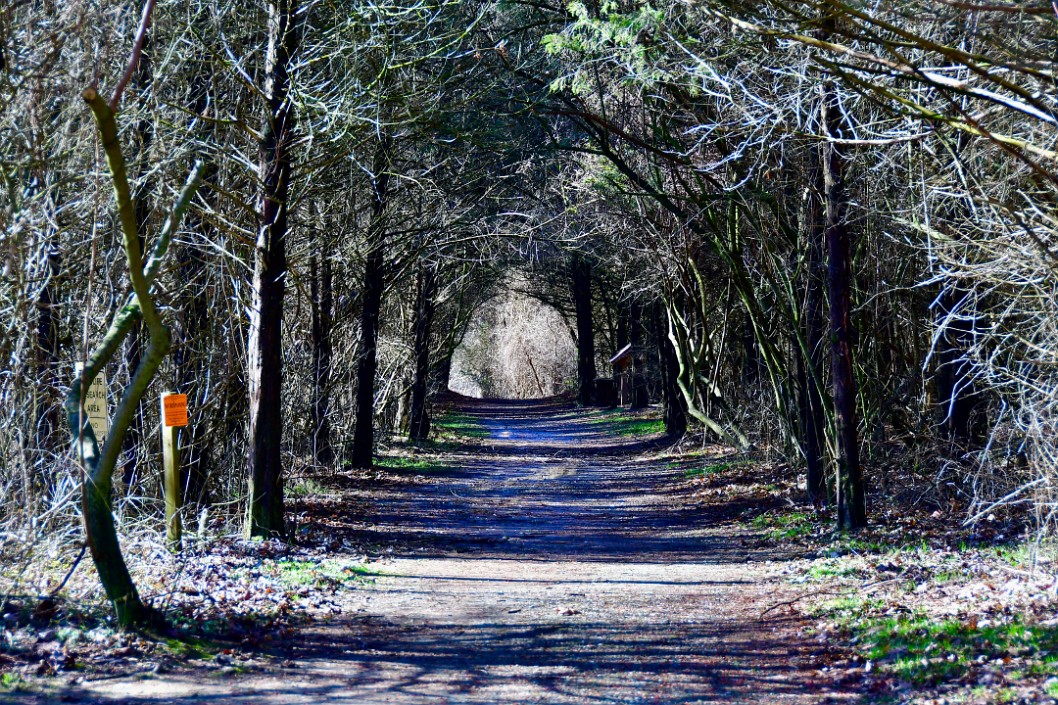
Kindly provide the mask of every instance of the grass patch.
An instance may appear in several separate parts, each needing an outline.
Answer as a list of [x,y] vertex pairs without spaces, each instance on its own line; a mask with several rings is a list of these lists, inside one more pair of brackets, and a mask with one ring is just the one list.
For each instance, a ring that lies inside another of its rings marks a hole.
[[444,468],[444,466],[431,459],[418,456],[388,456],[378,458],[374,464],[378,467],[394,471],[411,471],[419,473],[424,473],[435,472]]
[[441,439],[455,437],[480,439],[489,437],[489,431],[475,418],[462,412],[448,411],[439,416],[433,423],[434,430]]
[[768,513],[757,516],[751,522],[753,527],[763,532],[766,538],[775,541],[794,539],[803,537],[812,533],[814,529],[811,515],[805,512],[793,512],[786,514],[772,514]]
[[962,678],[978,663],[1006,659],[1011,654],[1023,655],[1025,666],[1021,672],[1008,671],[1004,674],[1008,680],[1019,680],[1027,675],[1052,676],[1058,673],[1054,654],[1058,646],[1058,629],[1027,625],[1019,619],[1003,624],[979,626],[977,620],[931,619],[921,613],[903,616],[849,620],[847,627],[858,638],[867,658],[884,665],[886,669],[902,679],[915,684],[933,684]]
[[[183,635],[178,638],[166,637],[160,643],[169,653],[180,658],[206,659],[211,658],[224,648],[221,644],[204,639],[189,635]],[[195,625],[207,632],[213,630],[219,633],[222,629],[220,625]]]
[[837,578],[857,578],[861,576],[861,570],[846,561],[834,560],[828,560],[824,562],[811,565],[806,572],[806,576],[812,580],[820,581]]
[[1002,544],[990,547],[986,550],[1000,560],[1015,568],[1028,570],[1034,567],[1037,557],[1036,545],[1031,542],[1014,543]]
[[664,419],[655,416],[617,410],[604,410],[589,419],[591,423],[605,425],[616,435],[624,437],[654,435],[663,434],[665,430]]
[[282,560],[276,562],[275,567],[279,581],[290,588],[307,587],[320,587],[345,585],[363,580],[378,573],[362,564],[338,559],[327,559],[319,562],[306,560]]
[[[813,615],[828,617],[838,629],[848,635],[848,642],[856,644],[865,658],[873,662],[881,670],[919,687],[963,680],[974,670],[982,668],[999,668],[1007,681],[1017,681],[1027,677],[1052,677],[1058,674],[1058,629],[1028,624],[1019,618],[1000,624],[985,621],[933,618],[920,611],[894,616],[876,614],[887,605],[882,600],[850,595],[825,602],[812,610]],[[1019,656],[1018,670],[1010,670],[1007,666],[1012,655]],[[1048,687],[1049,694],[1058,695],[1058,682],[1053,691]]]
[[810,610],[810,614],[814,616],[828,616],[836,621],[840,627],[848,629],[855,625],[859,619],[865,618],[872,609],[880,608],[884,604],[882,600],[875,598],[870,598],[857,595],[847,595],[826,601]]
[[889,540],[884,542],[877,539],[861,539],[844,532],[836,534],[830,549],[831,555],[844,555],[848,554],[863,555],[893,555],[926,552],[933,550],[924,539],[913,537],[907,537]]
[[689,478],[721,474],[733,468],[745,466],[753,464],[755,461],[748,459],[736,460],[711,464],[703,467],[695,467],[684,469],[684,477]]
[[327,489],[317,481],[311,478],[303,478],[296,481],[291,484],[288,491],[291,496],[298,497],[307,497],[318,496],[328,494]]
[[5,690],[11,692],[18,692],[28,689],[28,683],[18,674],[10,672],[0,673],[0,690]]

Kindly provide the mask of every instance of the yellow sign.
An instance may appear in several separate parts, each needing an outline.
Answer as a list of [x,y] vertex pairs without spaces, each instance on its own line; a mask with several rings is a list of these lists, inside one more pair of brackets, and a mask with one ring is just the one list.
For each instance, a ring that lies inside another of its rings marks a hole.
[[[82,403],[85,415],[92,429],[98,443],[101,447],[109,433],[109,418],[106,394],[106,379],[105,372],[101,369],[85,393]],[[82,366],[77,364],[75,384],[81,385]]]
[[188,425],[188,417],[187,398],[186,394],[167,393],[161,396],[162,424],[167,427],[184,427]]

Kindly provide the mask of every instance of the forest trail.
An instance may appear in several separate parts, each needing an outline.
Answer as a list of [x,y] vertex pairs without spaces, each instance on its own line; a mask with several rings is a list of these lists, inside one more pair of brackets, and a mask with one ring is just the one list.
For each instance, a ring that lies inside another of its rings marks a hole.
[[159,674],[147,679],[87,681],[64,697],[69,700],[133,703],[341,703],[411,705],[445,703],[819,703],[851,700],[814,681],[812,659],[820,645],[810,643],[783,609],[760,616],[787,593],[777,574],[784,558],[747,545],[753,538],[721,517],[682,505],[673,489],[679,472],[650,457],[651,442],[618,437],[603,419],[556,402],[465,404],[461,412],[489,434],[431,481],[388,488],[372,497],[367,519],[356,528],[358,540],[393,546],[392,559],[380,562],[380,575],[343,594],[342,615],[310,624],[270,650],[273,664],[243,675]]

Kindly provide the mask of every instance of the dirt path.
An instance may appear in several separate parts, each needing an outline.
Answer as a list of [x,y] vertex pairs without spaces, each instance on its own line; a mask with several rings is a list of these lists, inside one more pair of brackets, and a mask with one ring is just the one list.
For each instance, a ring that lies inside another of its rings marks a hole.
[[446,703],[820,703],[846,699],[813,683],[812,646],[778,609],[762,622],[758,616],[783,596],[776,577],[782,557],[747,548],[748,540],[719,517],[682,507],[674,491],[676,472],[636,455],[641,448],[615,438],[572,408],[549,404],[482,404],[466,408],[489,432],[491,440],[437,480],[379,493],[371,503],[371,515],[357,528],[358,540],[398,546],[375,581],[345,593],[342,616],[307,628],[273,650],[276,659],[256,673],[212,677],[162,674],[147,679],[85,682],[70,697],[108,702],[347,703],[408,705]]

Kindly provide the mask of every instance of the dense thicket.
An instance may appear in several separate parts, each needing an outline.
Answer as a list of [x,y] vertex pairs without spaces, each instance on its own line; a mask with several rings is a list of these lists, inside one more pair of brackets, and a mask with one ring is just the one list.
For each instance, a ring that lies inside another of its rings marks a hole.
[[[447,386],[451,360],[478,308],[513,287],[558,310],[579,353],[567,369],[583,404],[596,401],[594,383],[612,354],[630,343],[634,404],[661,401],[672,433],[690,428],[739,447],[755,446],[805,468],[805,492],[817,504],[835,504],[840,526],[861,526],[874,490],[886,487],[894,466],[921,467],[914,493],[975,511],[998,499],[1033,504],[1044,527],[1052,520],[1056,451],[1055,131],[1056,12],[1050,5],[911,0],[871,8],[838,2],[573,3],[316,1],[149,3],[150,29],[134,49],[143,6],[15,0],[0,10],[0,242],[3,251],[0,476],[3,552],[29,559],[42,536],[80,536],[81,458],[72,456],[61,405],[82,363],[133,291],[105,151],[81,90],[125,94],[116,118],[132,191],[138,247],[150,251],[193,161],[205,164],[199,190],[157,276],[153,297],[174,344],[150,390],[188,393],[191,417],[184,439],[186,512],[204,517],[243,505],[250,534],[284,534],[283,486],[290,478],[351,465],[365,468],[391,433],[428,437],[431,394]],[[144,401],[126,426],[111,501],[120,529],[159,511],[156,465],[157,404]],[[146,356],[150,330],[135,326],[106,370],[115,395]]]

